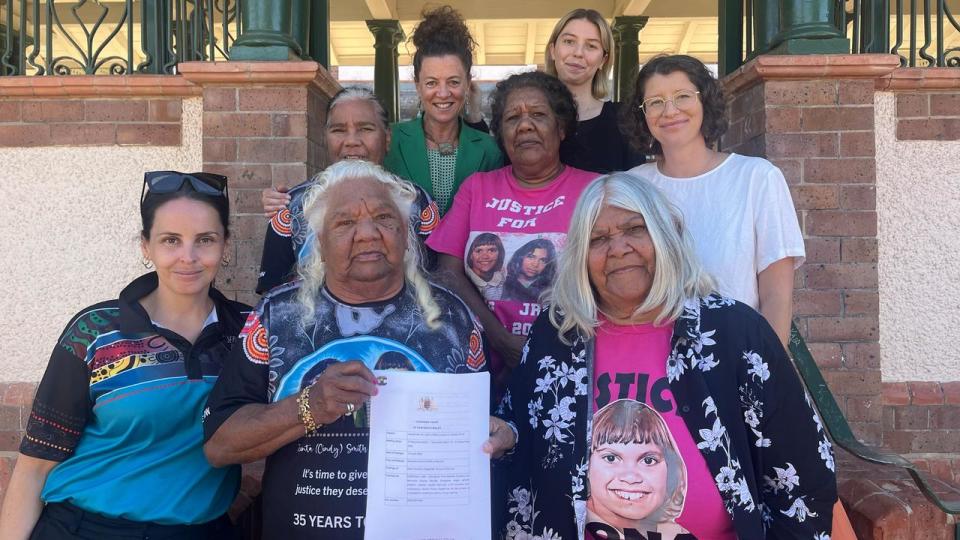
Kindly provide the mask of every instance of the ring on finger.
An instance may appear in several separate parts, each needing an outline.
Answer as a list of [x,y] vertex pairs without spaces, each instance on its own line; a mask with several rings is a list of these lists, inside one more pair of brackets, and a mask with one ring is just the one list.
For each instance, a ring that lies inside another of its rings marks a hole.
[[349,415],[355,412],[356,409],[354,404],[352,403],[347,403],[346,406],[346,415]]

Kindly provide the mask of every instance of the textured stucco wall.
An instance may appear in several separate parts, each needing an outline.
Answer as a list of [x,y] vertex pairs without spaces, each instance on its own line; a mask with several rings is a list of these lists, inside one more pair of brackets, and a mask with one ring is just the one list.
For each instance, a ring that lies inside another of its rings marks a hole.
[[877,174],[877,194],[879,237],[880,336],[882,363],[882,377],[885,382],[912,381],[960,381],[960,358],[955,345],[960,338],[960,158],[960,142],[922,141],[896,141],[896,101],[894,93],[879,93],[875,95]]
[[0,203],[4,219],[0,219],[0,292],[5,304],[0,313],[0,340],[3,350],[0,360],[0,382],[39,381],[58,336],[74,313],[93,303],[116,297],[123,285],[146,270],[140,264],[138,199],[145,169],[199,170],[202,164],[201,132],[202,98],[183,99],[181,147],[145,147],[141,146],[0,148]]

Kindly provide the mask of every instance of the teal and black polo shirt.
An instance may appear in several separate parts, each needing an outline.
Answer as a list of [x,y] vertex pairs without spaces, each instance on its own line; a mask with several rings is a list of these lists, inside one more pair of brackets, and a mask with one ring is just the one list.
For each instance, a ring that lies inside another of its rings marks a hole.
[[226,298],[214,288],[209,291],[215,307],[195,344],[177,334],[154,324],[138,301],[158,287],[157,273],[149,273],[133,281],[122,291],[119,298],[86,308],[70,321],[57,343],[37,392],[20,451],[27,456],[59,462],[48,475],[41,497],[44,502],[67,502],[84,510],[115,518],[172,525],[204,523],[225,514],[239,487],[239,467],[216,469],[209,465],[202,451],[202,410],[250,308]]

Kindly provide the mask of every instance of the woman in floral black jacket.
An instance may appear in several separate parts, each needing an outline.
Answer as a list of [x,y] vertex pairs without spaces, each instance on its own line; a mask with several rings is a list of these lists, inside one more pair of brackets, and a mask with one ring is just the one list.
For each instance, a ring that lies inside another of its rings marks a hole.
[[[677,212],[649,183],[616,173],[597,180],[586,189],[575,211],[548,311],[535,323],[498,415],[515,430],[516,444],[500,465],[507,473],[507,538],[567,539],[584,538],[788,538],[829,539],[833,506],[837,498],[833,456],[830,443],[776,334],[759,314],[743,304],[711,293],[713,283],[693,258]],[[652,523],[643,505],[657,504],[657,483],[648,473],[665,467],[661,449],[639,435],[600,446],[590,432],[594,412],[613,400],[636,397],[662,412],[678,447],[686,449],[682,490],[688,493],[681,516],[671,523]],[[589,469],[625,465],[618,480],[602,480]],[[599,499],[611,499],[612,515],[629,516],[628,526],[603,517]],[[636,462],[630,462],[629,448],[646,449]],[[504,441],[496,450],[508,449],[514,441]],[[639,334],[647,345],[632,345]],[[615,350],[627,353],[610,358]]]

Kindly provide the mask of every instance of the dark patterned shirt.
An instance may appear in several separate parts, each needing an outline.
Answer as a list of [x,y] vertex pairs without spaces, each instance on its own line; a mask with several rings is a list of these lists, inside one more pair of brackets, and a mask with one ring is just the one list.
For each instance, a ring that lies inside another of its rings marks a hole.
[[[391,299],[358,305],[343,303],[325,289],[317,296],[313,320],[303,323],[301,306],[295,299],[302,282],[296,281],[271,290],[250,316],[228,366],[210,396],[204,427],[207,440],[238,409],[250,403],[273,403],[295,395],[308,386],[332,363],[358,359],[371,369],[394,369],[425,372],[467,373],[486,370],[480,327],[464,303],[449,291],[433,285],[431,292],[441,311],[441,325],[433,330],[426,325],[412,288],[408,285]],[[263,481],[263,513],[264,537],[292,540],[303,538],[363,539],[363,518],[366,506],[366,477],[369,434],[367,407],[362,407],[353,414],[321,427],[316,435],[302,437],[268,456]]]
[[[837,495],[832,446],[777,335],[759,313],[728,298],[713,295],[686,300],[682,315],[674,322],[669,355],[664,360],[669,388],[677,410],[704,459],[739,538],[828,538]],[[558,538],[577,538],[584,533],[590,487],[588,472],[593,400],[590,391],[594,370],[594,340],[570,332],[571,345],[562,343],[546,312],[535,323],[498,414],[518,430],[520,438],[512,456],[499,465],[504,468],[505,529],[515,536],[540,534],[551,529]]]

